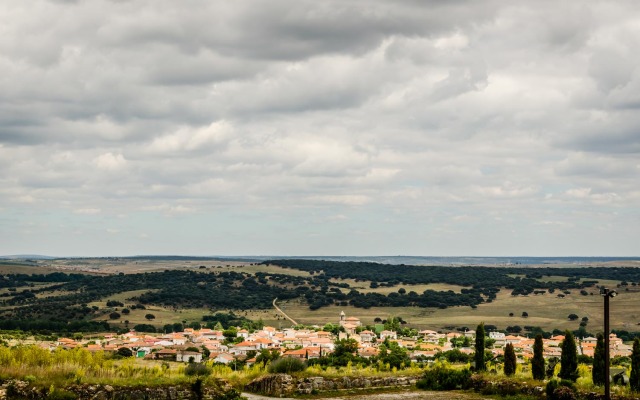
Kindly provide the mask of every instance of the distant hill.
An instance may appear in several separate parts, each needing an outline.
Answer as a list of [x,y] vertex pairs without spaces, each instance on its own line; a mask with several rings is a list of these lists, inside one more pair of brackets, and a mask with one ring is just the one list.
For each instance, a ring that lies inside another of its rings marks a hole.
[[20,254],[18,255],[10,255],[0,256],[0,259],[24,260],[49,260],[57,258],[55,257],[47,256],[43,255],[27,254]]

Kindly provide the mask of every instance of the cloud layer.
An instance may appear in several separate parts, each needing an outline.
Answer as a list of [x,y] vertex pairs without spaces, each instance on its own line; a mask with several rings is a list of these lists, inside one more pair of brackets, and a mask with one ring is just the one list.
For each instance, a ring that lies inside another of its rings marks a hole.
[[640,13],[633,1],[587,3],[470,1],[335,1],[275,0],[268,3],[148,0],[6,1],[0,5],[0,162],[0,252],[64,255],[194,254],[367,255],[637,255],[636,239],[640,234]]

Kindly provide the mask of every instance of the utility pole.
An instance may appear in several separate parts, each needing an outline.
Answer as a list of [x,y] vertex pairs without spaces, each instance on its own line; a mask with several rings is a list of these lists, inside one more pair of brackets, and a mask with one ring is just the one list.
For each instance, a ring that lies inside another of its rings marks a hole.
[[609,322],[610,318],[609,311],[609,299],[614,297],[617,295],[617,291],[608,289],[601,286],[600,293],[604,298],[604,347],[605,377],[604,381],[605,385],[604,390],[605,400],[611,400],[610,393],[610,329]]

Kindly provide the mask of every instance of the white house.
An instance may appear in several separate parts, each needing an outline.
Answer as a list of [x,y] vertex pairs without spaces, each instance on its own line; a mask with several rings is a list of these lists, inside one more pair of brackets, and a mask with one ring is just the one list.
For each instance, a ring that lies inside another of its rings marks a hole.
[[200,363],[202,360],[202,354],[198,352],[188,351],[178,351],[176,354],[176,361],[181,362],[191,362]]

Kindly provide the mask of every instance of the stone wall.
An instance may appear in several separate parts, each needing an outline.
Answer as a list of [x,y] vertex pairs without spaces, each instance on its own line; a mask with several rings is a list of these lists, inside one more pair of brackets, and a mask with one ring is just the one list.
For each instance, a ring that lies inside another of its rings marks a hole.
[[286,374],[273,374],[258,378],[248,384],[244,389],[250,392],[276,397],[290,396],[297,394],[308,394],[325,391],[336,391],[350,389],[384,388],[395,387],[402,387],[413,386],[419,378],[418,376],[363,377],[352,377],[330,378],[317,377],[295,378]]
[[[201,400],[218,399],[226,393],[230,394],[231,387],[225,382],[219,382],[219,386],[202,386],[198,385],[184,386],[135,387],[116,387],[108,385],[75,385],[64,388],[65,392],[73,393],[80,400],[179,400]],[[41,388],[35,387],[24,381],[12,380],[4,383],[0,391],[0,399],[31,399],[35,400],[46,399],[49,394],[49,388]]]

